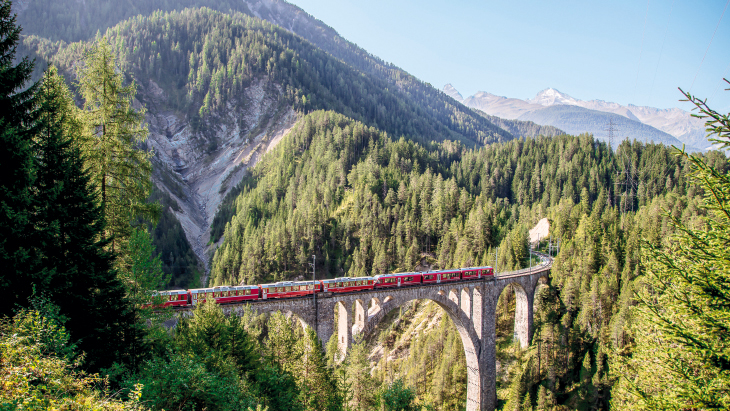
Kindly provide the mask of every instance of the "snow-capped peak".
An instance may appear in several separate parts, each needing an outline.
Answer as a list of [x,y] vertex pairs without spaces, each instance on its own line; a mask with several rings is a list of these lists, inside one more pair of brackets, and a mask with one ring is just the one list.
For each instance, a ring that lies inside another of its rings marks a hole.
[[537,104],[545,106],[550,106],[558,104],[574,105],[578,105],[578,101],[572,97],[557,90],[553,88],[548,88],[541,91],[536,95],[534,99],[528,99],[527,101],[532,104]]

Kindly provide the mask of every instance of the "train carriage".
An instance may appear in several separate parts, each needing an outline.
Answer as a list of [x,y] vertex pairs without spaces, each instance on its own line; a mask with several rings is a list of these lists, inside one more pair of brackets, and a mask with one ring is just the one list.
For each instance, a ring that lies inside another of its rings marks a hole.
[[299,297],[321,292],[321,282],[305,281],[299,282],[280,282],[269,284],[261,284],[261,299],[281,298]]
[[187,290],[167,290],[165,291],[156,291],[152,292],[152,302],[148,304],[144,304],[143,308],[152,306],[157,307],[163,307],[188,306],[188,294]]
[[214,296],[218,303],[227,303],[251,300],[255,300],[259,299],[260,289],[257,285],[245,285],[243,286],[228,286],[214,287]]
[[373,288],[382,288],[397,287],[421,284],[422,280],[422,273],[408,272],[406,273],[384,274],[375,276],[376,281]]
[[204,302],[208,300],[214,299],[213,294],[215,288],[200,288],[196,289],[189,289],[190,297],[190,304],[195,306]]
[[460,269],[462,274],[462,279],[473,279],[490,278],[494,276],[494,271],[492,267],[488,266],[481,267],[474,267],[464,268]]
[[327,280],[323,280],[322,283],[324,292],[331,292],[340,293],[367,290],[372,290],[374,287],[376,279],[373,277],[357,277],[353,278],[343,277]]
[[444,282],[457,281],[461,279],[461,272],[457,269],[450,269],[448,270],[436,270],[422,273],[423,279],[423,283],[440,283]]

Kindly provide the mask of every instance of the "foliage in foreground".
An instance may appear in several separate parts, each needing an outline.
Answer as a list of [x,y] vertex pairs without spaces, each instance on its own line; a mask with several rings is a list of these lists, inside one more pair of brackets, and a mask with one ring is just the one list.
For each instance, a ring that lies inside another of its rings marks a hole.
[[[620,359],[620,379],[613,405],[619,409],[630,404],[633,409],[652,410],[696,409],[709,410],[730,408],[730,246],[730,175],[724,170],[708,164],[703,158],[683,152],[679,154],[691,164],[693,180],[705,190],[701,207],[707,210],[707,214],[698,225],[690,225],[677,218],[672,218],[670,222],[677,234],[659,244],[646,242],[642,258],[646,265],[645,273],[639,280],[632,332],[634,340],[631,349]],[[707,131],[713,134],[711,141],[726,149],[730,148],[730,121],[727,115],[722,115],[709,108],[705,102],[685,93],[686,98],[699,108],[701,118],[708,118]]]
[[0,408],[4,411],[20,410],[37,411],[72,410],[129,411],[142,411],[147,409],[139,400],[141,386],[136,386],[130,391],[128,401],[116,398],[105,390],[105,380],[97,374],[86,374],[79,370],[79,358],[75,358],[74,347],[70,342],[70,337],[62,325],[50,315],[34,310],[22,310],[12,318],[3,318],[0,323]]

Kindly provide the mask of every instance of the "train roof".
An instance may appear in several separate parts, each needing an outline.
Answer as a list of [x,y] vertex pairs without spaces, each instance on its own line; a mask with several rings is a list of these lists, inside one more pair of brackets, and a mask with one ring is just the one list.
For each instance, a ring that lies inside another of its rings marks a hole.
[[373,277],[376,278],[382,278],[398,276],[411,275],[415,275],[420,273],[414,272],[401,272],[403,273],[398,273],[380,274]]
[[238,285],[236,286],[221,286],[202,288],[191,289],[189,290],[191,294],[204,293],[211,292],[230,291],[237,290],[254,289],[258,289],[259,285]]
[[425,271],[421,273],[423,274],[444,273],[453,272],[460,272],[460,269],[456,268],[454,269],[447,269],[437,270]]
[[163,290],[161,291],[156,291],[157,294],[162,295],[178,295],[187,294],[187,290]]
[[491,269],[494,267],[488,266],[481,266],[479,267],[471,267],[461,268],[461,270],[468,270],[485,269]]
[[329,283],[335,282],[354,281],[372,280],[376,277],[368,277],[362,276],[364,277],[340,277],[332,279],[322,280],[323,281]]
[[262,287],[267,287],[265,288],[272,287],[292,286],[299,285],[309,285],[314,283],[316,282],[309,280],[311,281],[286,281],[273,283],[263,284],[259,285]]

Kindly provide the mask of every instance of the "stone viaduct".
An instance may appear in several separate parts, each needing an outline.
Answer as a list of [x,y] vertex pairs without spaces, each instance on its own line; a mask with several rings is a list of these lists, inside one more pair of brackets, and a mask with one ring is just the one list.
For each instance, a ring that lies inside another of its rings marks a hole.
[[[541,257],[543,263],[530,269],[498,274],[492,279],[475,280],[348,293],[329,297],[318,296],[316,309],[311,298],[301,298],[282,300],[265,300],[238,304],[222,305],[227,315],[241,313],[245,304],[259,313],[279,311],[296,316],[304,326],[314,326],[321,341],[326,344],[337,329],[338,345],[344,354],[352,342],[353,334],[370,332],[389,312],[412,300],[427,299],[435,302],[448,314],[459,332],[465,353],[467,368],[467,410],[494,410],[496,406],[496,310],[499,297],[506,287],[512,285],[516,298],[514,335],[523,347],[528,347],[533,331],[533,304],[537,289],[547,281],[553,260],[545,254],[535,253]],[[188,309],[178,312],[184,316],[191,315],[192,311]]]

